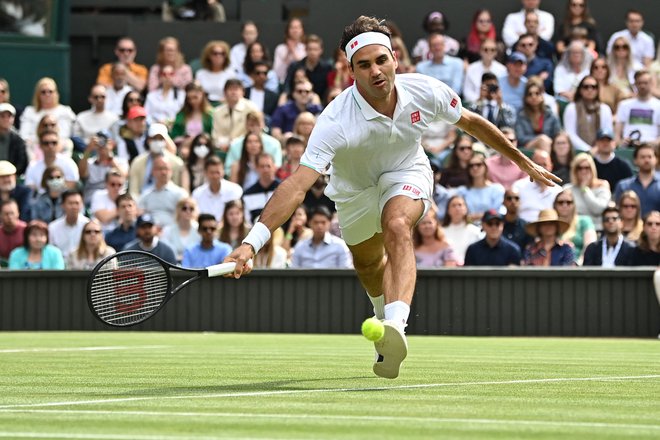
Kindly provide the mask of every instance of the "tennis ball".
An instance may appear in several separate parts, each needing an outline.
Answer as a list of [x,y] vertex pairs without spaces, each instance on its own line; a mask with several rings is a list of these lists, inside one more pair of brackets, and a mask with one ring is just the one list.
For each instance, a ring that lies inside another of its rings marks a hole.
[[361,327],[361,331],[365,338],[373,342],[379,341],[383,337],[385,330],[383,323],[375,317],[365,319]]

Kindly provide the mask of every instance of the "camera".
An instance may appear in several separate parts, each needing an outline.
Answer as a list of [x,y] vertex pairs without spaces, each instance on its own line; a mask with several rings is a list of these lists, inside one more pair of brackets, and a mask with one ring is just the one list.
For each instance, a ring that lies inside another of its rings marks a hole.
[[489,84],[487,87],[488,94],[489,93],[494,93],[498,91],[499,90],[499,86],[496,84]]
[[107,143],[108,139],[108,137],[105,133],[101,132],[97,132],[99,133],[96,133],[97,141],[98,146],[103,147],[105,147]]

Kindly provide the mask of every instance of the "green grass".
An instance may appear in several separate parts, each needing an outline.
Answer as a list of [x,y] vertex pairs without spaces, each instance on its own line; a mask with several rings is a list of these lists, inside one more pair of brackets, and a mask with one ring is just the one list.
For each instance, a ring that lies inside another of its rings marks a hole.
[[[184,334],[176,333],[55,333],[0,333],[0,438],[46,438],[167,440],[238,438],[262,439],[423,438],[598,438],[660,438],[660,341],[611,339],[489,338],[409,337],[410,353],[397,380],[376,379],[371,372],[372,344],[357,335]],[[106,347],[110,349],[82,351],[80,347]]]

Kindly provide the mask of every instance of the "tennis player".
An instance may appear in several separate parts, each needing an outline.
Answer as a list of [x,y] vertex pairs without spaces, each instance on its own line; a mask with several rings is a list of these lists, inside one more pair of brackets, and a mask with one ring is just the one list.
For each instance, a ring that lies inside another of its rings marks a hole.
[[243,242],[226,260],[237,262],[234,278],[250,271],[245,263],[256,254],[269,239],[272,232],[286,221],[303,200],[306,192],[322,173],[330,169],[331,177],[325,192],[336,204],[342,236],[350,248],[357,274],[373,305],[376,317],[384,321],[386,335],[375,344],[376,358],[373,369],[377,376],[397,378],[400,365],[407,355],[407,343],[404,331],[408,320],[416,279],[416,269],[411,230],[429,208],[432,199],[433,181],[429,162],[420,143],[421,135],[433,121],[444,120],[471,134],[511,159],[534,180],[550,186],[560,179],[531,161],[508,142],[507,138],[492,124],[482,117],[463,108],[459,96],[441,81],[419,74],[395,74],[398,62],[392,50],[389,30],[378,19],[362,16],[344,29],[340,45],[345,51],[355,83],[332,101],[319,117],[297,171],[280,185],[265,207],[260,218]]

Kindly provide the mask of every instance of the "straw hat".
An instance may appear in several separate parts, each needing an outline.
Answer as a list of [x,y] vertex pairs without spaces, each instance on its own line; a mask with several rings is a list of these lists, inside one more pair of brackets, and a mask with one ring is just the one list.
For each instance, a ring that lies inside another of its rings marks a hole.
[[537,221],[528,223],[525,227],[527,233],[532,236],[538,236],[538,225],[546,223],[554,223],[558,225],[559,229],[559,236],[563,235],[569,227],[570,225],[566,222],[560,219],[557,213],[554,209],[546,209],[540,211],[539,216]]

